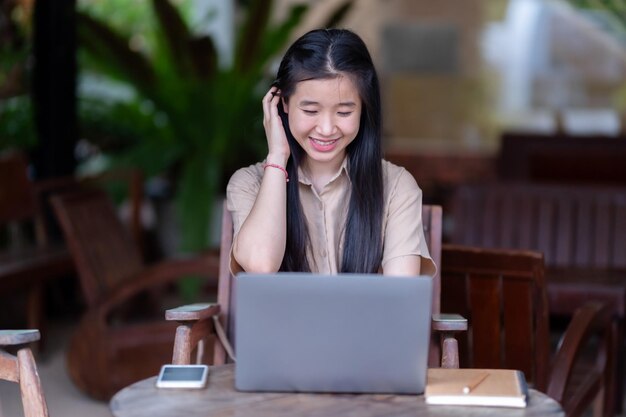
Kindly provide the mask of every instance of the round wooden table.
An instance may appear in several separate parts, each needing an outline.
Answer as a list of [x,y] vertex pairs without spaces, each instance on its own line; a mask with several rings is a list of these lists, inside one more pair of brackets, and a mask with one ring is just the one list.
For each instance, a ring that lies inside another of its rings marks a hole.
[[482,416],[521,417],[550,417],[565,416],[561,406],[551,398],[531,388],[528,407],[522,409],[482,407],[439,406],[425,404],[424,397],[415,395],[359,394],[315,394],[293,393],[249,393],[239,392],[234,389],[234,365],[225,365],[218,367],[211,367],[207,389],[192,390],[156,389],[155,384],[156,377],[140,381],[118,392],[111,400],[110,407],[114,417],[197,417],[218,416],[241,417],[301,417],[312,416],[321,417],[356,416],[360,417],[423,416],[477,417]]

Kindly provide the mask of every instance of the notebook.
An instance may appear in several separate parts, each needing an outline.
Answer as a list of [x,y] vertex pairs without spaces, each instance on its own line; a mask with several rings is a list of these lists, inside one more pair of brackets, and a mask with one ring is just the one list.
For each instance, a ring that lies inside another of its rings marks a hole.
[[430,336],[432,277],[388,277],[379,275],[351,274],[328,276],[301,273],[251,274],[241,273],[235,279],[235,335],[236,345],[235,388],[244,391],[322,392],[416,394],[424,392]]
[[528,389],[523,372],[517,370],[501,369],[428,369],[428,379],[425,394],[425,401],[429,404],[454,405],[474,405],[512,407],[525,407],[527,403]]

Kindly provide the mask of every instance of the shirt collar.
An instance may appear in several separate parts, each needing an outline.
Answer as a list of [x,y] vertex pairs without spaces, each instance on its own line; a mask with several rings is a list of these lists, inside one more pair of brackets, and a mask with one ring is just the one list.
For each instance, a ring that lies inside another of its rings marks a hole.
[[[344,158],[340,167],[336,174],[332,177],[329,183],[331,183],[336,180],[339,176],[344,175],[351,183],[350,178],[348,172],[348,160],[347,155]],[[299,182],[305,185],[312,185],[312,182],[306,173],[303,171],[301,165],[298,168],[298,176]]]

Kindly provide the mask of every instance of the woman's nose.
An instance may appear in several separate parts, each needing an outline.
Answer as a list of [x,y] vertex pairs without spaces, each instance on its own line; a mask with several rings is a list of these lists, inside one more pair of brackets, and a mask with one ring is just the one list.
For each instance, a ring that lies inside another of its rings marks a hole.
[[334,134],[336,129],[336,125],[334,119],[331,115],[322,115],[319,120],[317,129],[319,134],[325,137],[329,137]]

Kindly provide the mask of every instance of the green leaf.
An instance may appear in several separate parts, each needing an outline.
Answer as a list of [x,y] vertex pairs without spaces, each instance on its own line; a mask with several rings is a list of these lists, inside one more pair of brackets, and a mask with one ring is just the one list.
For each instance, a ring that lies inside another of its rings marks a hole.
[[23,95],[4,100],[0,103],[0,151],[11,148],[24,149],[29,149],[37,146],[37,137],[34,120],[33,109],[33,103],[28,95]]
[[154,71],[149,62],[143,55],[130,49],[128,40],[115,32],[103,23],[86,14],[77,12],[77,26],[80,45],[86,49],[89,54],[118,78],[126,81],[133,85],[140,92],[150,97],[155,84],[155,76]]
[[[106,72],[131,84],[138,92],[137,97],[124,106],[99,109],[110,112],[107,116],[94,110],[89,119],[80,114],[84,129],[91,129],[88,139],[99,135],[104,140],[117,140],[108,144],[116,164],[141,167],[148,174],[166,174],[173,179],[177,214],[181,235],[182,251],[191,252],[205,249],[209,243],[209,222],[215,196],[225,187],[223,181],[235,169],[258,160],[268,150],[263,129],[261,98],[270,86],[265,70],[270,61],[282,51],[309,9],[305,4],[292,7],[284,20],[274,24],[269,23],[273,0],[250,0],[239,7],[245,7],[243,25],[237,25],[237,44],[234,64],[228,68],[218,68],[216,50],[211,37],[192,33],[172,0],[151,0],[156,24],[146,26],[156,33],[140,33],[147,39],[156,40],[147,57],[128,49],[128,40],[94,20],[81,24],[81,44]],[[344,3],[334,14],[335,21],[345,15],[347,7]],[[192,280],[181,291],[195,293],[197,281]]]
[[209,80],[213,78],[217,69],[217,53],[212,38],[208,36],[192,38],[189,43],[190,57],[197,77],[203,80]]
[[262,35],[266,29],[270,14],[273,4],[273,0],[253,0],[247,11],[246,20],[241,30],[241,34],[236,48],[235,65],[236,70],[243,73],[247,72],[252,65],[257,61]]
[[352,7],[353,3],[353,0],[348,0],[338,7],[335,10],[331,15],[324,26],[326,28],[333,28],[337,26],[345,17]]
[[192,155],[186,155],[183,163],[179,187],[176,193],[176,198],[178,218],[182,233],[181,249],[185,252],[196,252],[207,248],[209,240],[209,228],[214,198],[217,193],[217,186],[220,174],[220,165],[215,157],[208,156],[204,153],[196,153]]
[[152,0],[153,8],[159,23],[160,32],[164,38],[168,56],[176,69],[182,77],[194,75],[189,47],[189,43],[191,36],[187,25],[178,11],[168,0]]
[[295,5],[291,7],[286,19],[282,23],[275,27],[267,30],[267,32],[263,40],[263,45],[262,52],[259,58],[259,63],[265,63],[272,57],[285,48],[286,44],[289,40],[293,31],[301,22],[304,16],[309,9],[307,5],[300,4],[302,5]]

